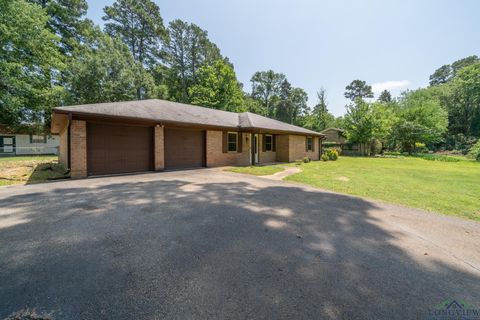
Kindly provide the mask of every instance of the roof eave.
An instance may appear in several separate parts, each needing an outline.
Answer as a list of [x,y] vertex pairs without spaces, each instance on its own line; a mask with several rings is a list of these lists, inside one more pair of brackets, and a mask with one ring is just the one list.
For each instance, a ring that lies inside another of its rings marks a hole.
[[148,118],[113,115],[109,115],[101,113],[86,112],[62,109],[61,107],[53,108],[53,115],[57,114],[72,115],[79,117],[99,119],[106,120],[110,119],[130,121],[140,121],[155,124],[169,124],[183,126],[188,125],[216,129],[233,129],[243,131],[249,131],[268,132],[282,134],[304,135],[324,137],[326,136],[324,134],[316,132],[307,132],[287,130],[282,130],[249,126],[249,127],[237,125],[238,126],[207,124],[203,124],[191,122],[177,121],[156,119]]
[[70,114],[74,116],[79,117],[86,119],[99,120],[103,120],[108,121],[109,119],[122,121],[139,121],[145,123],[157,124],[164,125],[168,124],[180,126],[184,126],[186,125],[202,127],[206,128],[227,129],[231,129],[238,130],[241,128],[238,126],[221,125],[209,124],[203,124],[190,122],[178,121],[156,119],[148,118],[111,115],[96,113],[76,111],[59,109],[54,108],[53,111],[58,114]]

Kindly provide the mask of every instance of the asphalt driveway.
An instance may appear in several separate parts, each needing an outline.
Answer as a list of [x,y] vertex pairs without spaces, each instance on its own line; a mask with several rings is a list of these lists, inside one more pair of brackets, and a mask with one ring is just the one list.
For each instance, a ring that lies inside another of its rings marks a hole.
[[0,319],[25,308],[35,309],[39,314],[52,314],[55,319],[386,319],[426,319],[434,308],[446,300],[462,300],[480,309],[480,223],[473,222],[365,200],[277,181],[208,169],[200,170],[133,175],[0,188]]

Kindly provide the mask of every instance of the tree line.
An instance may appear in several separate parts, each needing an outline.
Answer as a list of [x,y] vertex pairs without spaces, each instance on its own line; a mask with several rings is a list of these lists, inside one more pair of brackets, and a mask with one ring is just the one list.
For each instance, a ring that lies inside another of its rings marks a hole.
[[292,85],[284,74],[270,70],[255,72],[251,78],[251,92],[246,92],[238,80],[232,63],[209,38],[208,32],[195,24],[177,19],[165,25],[159,7],[151,0],[117,0],[111,5],[104,8],[104,27],[101,28],[86,17],[88,6],[86,0],[0,0],[0,123],[14,128],[26,125],[33,130],[48,130],[52,107],[66,105],[157,98],[235,112],[249,111],[317,131],[330,127],[344,128],[350,142],[362,144],[364,153],[369,153],[373,143],[381,142],[381,149],[393,149],[411,152],[423,145],[430,149],[455,149],[464,152],[480,137],[480,62],[476,55],[440,67],[431,75],[429,87],[402,93],[399,97],[392,97],[388,91],[383,91],[375,102],[371,86],[360,80],[354,80],[345,88],[345,97],[352,102],[346,106],[346,116],[335,118],[328,110],[327,92],[323,87],[318,90],[316,104],[310,109],[306,91]]
[[[460,153],[466,154],[480,137],[480,60],[477,56],[473,55],[441,67],[430,76],[430,85],[426,88],[406,91],[396,98],[392,98],[391,93],[385,90],[381,93],[376,101],[372,102],[367,99],[373,97],[372,87],[360,80],[356,80],[346,87],[345,97],[351,100],[343,120],[347,138],[351,142],[360,144],[362,153],[367,154],[373,151],[379,152],[383,149],[396,150],[411,153],[418,151],[456,150]],[[374,150],[379,145],[380,150]]]
[[284,74],[270,70],[257,72],[251,76],[252,91],[246,93],[238,80],[232,63],[209,38],[207,31],[194,24],[177,19],[165,25],[158,6],[151,0],[119,0],[104,8],[104,25],[103,30],[86,17],[88,6],[86,0],[0,0],[0,122],[14,128],[26,124],[39,130],[48,128],[52,108],[56,106],[156,98],[238,112],[249,111],[267,116],[293,124],[319,129],[324,127],[319,121],[326,123],[325,119],[315,118],[315,110],[326,110],[325,90],[319,92],[320,105],[312,111],[307,105],[308,97],[304,89],[293,87]]

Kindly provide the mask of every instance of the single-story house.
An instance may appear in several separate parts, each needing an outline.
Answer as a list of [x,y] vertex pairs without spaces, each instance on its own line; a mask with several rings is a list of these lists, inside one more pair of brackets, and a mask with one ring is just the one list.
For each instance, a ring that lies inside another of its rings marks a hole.
[[91,104],[55,108],[52,117],[51,132],[60,135],[59,161],[70,170],[72,178],[109,174],[185,168],[224,166],[230,165],[239,166],[254,164],[276,162],[290,162],[308,157],[313,160],[318,160],[321,153],[323,134],[248,112],[236,113],[156,99],[138,101]]
[[342,145],[346,143],[347,141],[346,137],[345,132],[343,129],[337,128],[328,128],[323,130],[319,133],[321,133],[325,136],[324,141],[325,142],[336,143],[334,144]]
[[[380,152],[382,148],[382,144],[378,140],[374,139],[371,142],[370,146],[371,150],[364,150],[365,148],[369,149],[367,144],[353,143],[348,141],[345,132],[345,130],[337,128],[328,128],[319,132],[325,136],[324,141],[323,140],[324,146],[331,147],[339,148],[342,150],[342,154],[347,155],[354,155],[371,154],[376,152]],[[377,151],[378,147],[378,143],[380,143],[380,151]]]
[[12,130],[0,125],[0,156],[32,155],[58,154],[59,144],[59,135],[37,134],[31,134],[26,131]]

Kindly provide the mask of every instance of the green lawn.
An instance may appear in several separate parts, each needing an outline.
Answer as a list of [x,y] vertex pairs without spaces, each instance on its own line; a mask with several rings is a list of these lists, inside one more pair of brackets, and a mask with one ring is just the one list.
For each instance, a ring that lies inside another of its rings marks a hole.
[[[480,221],[480,163],[474,161],[462,160],[455,162],[433,161],[412,157],[380,158],[341,157],[336,161],[323,162],[317,161],[301,165],[302,172],[285,178],[285,180],[303,183],[316,187],[342,193],[360,196],[423,209],[450,215],[458,216]],[[259,170],[264,171],[268,167],[259,167]]]
[[65,170],[62,165],[58,164],[58,156],[19,156],[17,157],[0,157],[0,186],[15,184],[25,184],[36,183],[64,177]]
[[284,166],[274,165],[270,165],[272,166],[259,166],[237,167],[231,168],[224,170],[238,173],[249,174],[259,176],[267,175],[271,175],[284,170]]

